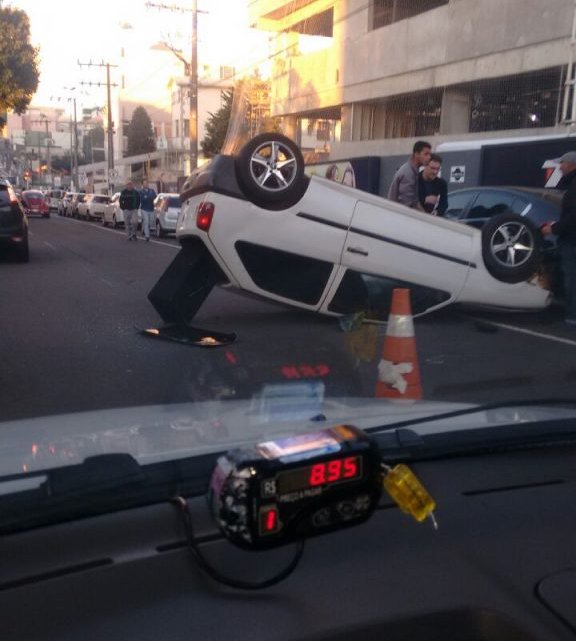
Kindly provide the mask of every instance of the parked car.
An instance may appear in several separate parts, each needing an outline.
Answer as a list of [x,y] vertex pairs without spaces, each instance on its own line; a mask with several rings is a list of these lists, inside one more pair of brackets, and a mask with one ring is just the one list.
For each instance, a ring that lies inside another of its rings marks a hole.
[[28,229],[28,219],[24,208],[19,200],[10,183],[4,179],[0,179],[0,247],[11,250],[20,262],[28,262],[29,258]]
[[[422,314],[455,302],[480,304],[507,309],[537,309],[547,307],[552,297],[539,275],[541,236],[537,228],[518,215],[516,233],[503,241],[505,252],[494,240],[491,226],[485,225],[482,230],[450,220],[424,214],[388,200],[318,176],[305,177],[302,153],[291,140],[280,134],[264,133],[249,141],[236,155],[219,155],[191,176],[184,185],[181,196],[183,205],[176,232],[183,249],[148,296],[166,322],[187,322],[195,315],[214,285],[226,284],[244,292],[330,316],[363,311],[369,319],[387,321],[393,288],[408,287],[412,292],[414,314]],[[490,225],[510,224],[509,212],[491,218]]]
[[119,208],[119,202],[120,192],[116,192],[105,206],[104,205],[103,211],[102,224],[105,226],[111,225],[114,229],[124,225],[123,211]]
[[71,197],[67,204],[66,213],[65,215],[69,217],[78,218],[78,205],[83,202],[86,194],[82,192],[74,192]]
[[181,211],[181,200],[179,194],[173,193],[164,193],[159,195],[155,202],[155,226],[157,237],[161,238],[166,236],[167,234],[176,232],[177,221]]
[[75,192],[67,191],[59,202],[58,205],[58,215],[65,216],[67,211],[68,205],[74,193]]
[[35,215],[47,218],[50,216],[49,208],[43,193],[39,190],[25,190],[22,194],[22,198],[27,216]]
[[106,195],[90,193],[92,194],[86,194],[82,202],[79,202],[77,207],[78,211],[78,217],[89,221],[94,219],[97,220],[103,220],[104,212],[106,206],[110,201],[110,197]]
[[60,203],[66,193],[66,191],[62,189],[53,189],[47,191],[45,195],[46,200],[50,211],[54,211],[59,213],[59,209]]
[[[450,192],[448,196],[448,207],[443,217],[471,225],[480,229],[490,220],[497,215],[508,213],[523,217],[533,223],[537,228],[546,222],[559,220],[563,191],[552,189],[534,189],[522,187],[475,187]],[[548,248],[555,247],[555,238],[548,242]]]

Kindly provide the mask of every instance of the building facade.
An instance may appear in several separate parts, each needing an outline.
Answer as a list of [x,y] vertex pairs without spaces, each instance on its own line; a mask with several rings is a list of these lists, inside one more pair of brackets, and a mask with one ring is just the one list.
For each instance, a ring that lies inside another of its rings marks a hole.
[[565,94],[567,75],[572,76],[571,34],[575,11],[574,0],[542,2],[535,0],[297,0],[255,0],[250,6],[252,24],[277,33],[272,76],[272,113],[288,122],[288,131],[305,146],[326,149],[332,158],[406,153],[415,139],[424,138],[439,142],[495,136],[500,138],[566,132],[572,127],[572,95]]

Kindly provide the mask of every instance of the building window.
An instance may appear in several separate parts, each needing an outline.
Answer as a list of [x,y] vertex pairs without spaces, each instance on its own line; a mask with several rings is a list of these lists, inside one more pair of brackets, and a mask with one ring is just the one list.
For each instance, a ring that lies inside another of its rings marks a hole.
[[317,122],[316,135],[317,140],[322,141],[329,141],[331,132],[331,123],[325,120],[321,120]]
[[234,67],[228,66],[220,66],[220,79],[226,79],[233,78],[235,73],[235,71]]
[[370,20],[371,20],[371,29],[377,29],[431,10],[443,5],[448,4],[449,0],[372,0]]
[[323,12],[312,16],[302,21],[291,26],[289,30],[305,35],[332,37],[333,35],[333,24],[334,20],[333,13],[333,7]]
[[470,98],[470,113],[469,128],[470,132],[478,132],[553,126],[557,123],[561,97],[560,87],[562,71],[560,67],[540,71],[475,82],[466,85]]

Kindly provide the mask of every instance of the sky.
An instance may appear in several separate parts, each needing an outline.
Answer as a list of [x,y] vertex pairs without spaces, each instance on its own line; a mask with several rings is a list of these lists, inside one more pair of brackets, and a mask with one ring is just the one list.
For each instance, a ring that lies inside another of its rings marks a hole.
[[[98,0],[90,3],[77,0],[4,0],[3,5],[25,10],[31,20],[31,43],[40,48],[40,65],[41,75],[39,88],[32,102],[34,106],[56,106],[57,101],[76,95],[80,106],[90,107],[105,104],[105,88],[81,87],[80,82],[104,82],[105,69],[80,67],[77,62],[118,62],[121,48],[129,44],[127,50],[138,53],[124,63],[132,66],[132,75],[142,87],[158,92],[164,88],[145,85],[156,83],[156,77],[165,67],[175,69],[181,67],[173,54],[154,52],[151,47],[164,39],[190,55],[191,13],[147,7],[147,0]],[[198,64],[214,62],[247,69],[255,61],[266,57],[266,35],[247,30],[247,0],[198,0]],[[190,7],[190,0],[153,0],[155,4]],[[77,87],[72,94],[69,87]]]

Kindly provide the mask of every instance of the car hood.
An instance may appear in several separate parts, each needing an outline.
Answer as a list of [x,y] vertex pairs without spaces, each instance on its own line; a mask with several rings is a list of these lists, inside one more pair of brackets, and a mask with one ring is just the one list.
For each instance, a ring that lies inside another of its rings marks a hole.
[[[331,398],[322,400],[274,398],[273,394],[268,398],[259,397],[250,400],[216,401],[111,409],[2,422],[2,440],[0,444],[0,476],[78,464],[88,457],[120,452],[129,454],[142,463],[170,460],[221,451],[276,436],[313,431],[341,423],[352,424],[363,429],[392,429],[400,422],[416,434],[425,435],[490,427],[570,419],[576,419],[576,410],[543,405],[511,406],[486,409],[476,405],[423,401],[411,403],[362,398]],[[460,416],[435,420],[433,416],[462,411]]]

